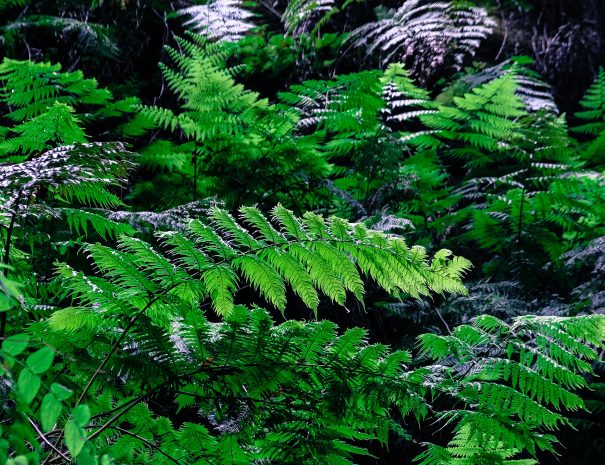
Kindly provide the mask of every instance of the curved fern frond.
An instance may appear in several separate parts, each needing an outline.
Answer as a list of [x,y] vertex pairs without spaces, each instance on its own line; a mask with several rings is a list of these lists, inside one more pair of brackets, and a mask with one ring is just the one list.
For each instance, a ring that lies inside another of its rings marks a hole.
[[599,168],[605,165],[605,68],[601,67],[593,83],[580,102],[582,109],[574,115],[583,123],[571,129],[580,134],[591,137],[591,139],[584,143],[582,157],[592,166]]
[[110,103],[112,96],[108,90],[99,88],[96,79],[85,79],[81,71],[69,72],[62,71],[60,65],[47,63],[35,63],[31,61],[21,61],[5,58],[0,65],[0,81],[3,85],[3,91],[0,95],[0,100],[9,105],[12,111],[6,116],[16,122],[22,122],[32,117],[38,116],[57,103],[73,106],[77,104],[102,106]]
[[350,38],[355,46],[367,48],[367,55],[378,54],[381,65],[385,66],[394,61],[406,62],[419,54],[429,54],[441,63],[451,60],[454,66],[460,66],[466,57],[474,55],[482,40],[489,36],[495,24],[484,9],[476,7],[468,7],[457,2],[426,2],[422,0],[409,0],[396,10],[390,10],[383,19],[363,25],[352,32]]
[[282,311],[286,309],[286,285],[315,313],[319,304],[319,292],[341,305],[345,304],[348,291],[361,301],[364,292],[362,274],[376,280],[381,287],[395,294],[404,293],[416,297],[433,292],[466,292],[460,278],[470,268],[470,263],[459,257],[450,258],[451,251],[440,251],[430,263],[421,247],[408,248],[403,239],[335,218],[326,220],[316,215],[296,216],[279,205],[273,211],[273,220],[268,220],[257,210],[250,207],[242,209],[242,223],[222,209],[212,208],[208,225],[196,220],[190,223],[185,234],[170,233],[158,235],[167,251],[166,256],[154,251],[151,246],[137,239],[122,237],[116,252],[95,244],[88,247],[92,260],[113,284],[124,288],[157,293],[192,281],[210,300],[217,314],[228,316],[233,310],[236,293],[242,281],[251,285],[263,298]]
[[287,32],[296,36],[306,33],[314,35],[321,26],[326,23],[333,14],[339,11],[335,4],[335,0],[292,0],[287,3],[287,6],[282,16],[282,21]]
[[575,132],[596,136],[605,131],[605,68],[601,67],[593,83],[580,102],[583,110],[575,114],[576,117],[584,121],[584,123],[574,128]]
[[[534,454],[539,449],[552,450],[556,439],[546,433],[569,421],[563,413],[585,408],[583,400],[573,391],[588,385],[582,374],[592,373],[591,362],[598,359],[597,349],[604,347],[605,319],[599,315],[576,318],[524,316],[515,318],[510,325],[489,314],[475,318],[472,324],[458,326],[450,336],[427,334],[420,337],[421,352],[437,360],[434,373],[440,381],[437,388],[443,395],[451,397],[462,403],[461,407],[440,413],[438,417],[447,422],[454,422],[455,437],[446,448],[430,445],[420,458],[422,463],[459,464],[471,460],[475,464],[489,457],[498,458],[499,463],[518,463],[509,460],[524,451]],[[519,418],[519,423],[510,422],[511,418]],[[448,367],[444,374],[443,365]]]
[[93,205],[102,206],[121,204],[120,200],[106,189],[110,186],[118,186],[123,182],[133,165],[128,159],[130,155],[120,143],[87,143],[59,147],[48,151],[41,155],[21,163],[0,163],[0,189],[9,196],[8,201],[1,207],[6,211],[14,207],[21,208],[29,207],[29,203],[34,203],[36,193],[38,189],[48,189],[59,198],[76,198]]
[[553,89],[543,79],[538,73],[511,60],[506,61],[484,69],[474,74],[465,75],[461,78],[453,83],[445,93],[451,93],[458,95],[465,93],[478,86],[498,78],[506,74],[511,74],[517,83],[516,92],[522,99],[525,103],[527,110],[531,112],[545,111],[557,114],[559,113],[557,105],[554,99]]
[[381,81],[383,86],[382,95],[387,107],[382,110],[387,123],[399,126],[413,120],[417,120],[420,116],[434,113],[437,111],[435,105],[430,98],[429,92],[415,84],[411,78],[408,71],[400,63],[391,63],[385,71]]

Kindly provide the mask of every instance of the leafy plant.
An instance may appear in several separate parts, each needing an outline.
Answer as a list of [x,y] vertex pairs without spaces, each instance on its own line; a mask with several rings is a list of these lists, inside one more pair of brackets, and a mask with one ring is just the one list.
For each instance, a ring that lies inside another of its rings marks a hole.
[[582,157],[592,166],[603,167],[603,156],[605,149],[605,68],[600,68],[597,76],[593,84],[587,91],[585,97],[579,102],[583,110],[576,113],[576,117],[583,123],[573,128],[575,132],[592,138],[585,145]]
[[181,109],[176,111],[159,107],[144,107],[143,112],[163,129],[176,134],[178,144],[164,140],[155,142],[144,150],[141,163],[159,170],[174,171],[180,174],[173,180],[181,186],[184,177],[190,186],[189,199],[218,194],[234,203],[262,201],[267,197],[281,199],[287,190],[292,196],[292,190],[307,182],[308,178],[318,177],[328,172],[329,165],[316,148],[317,138],[312,136],[301,136],[296,133],[298,114],[287,107],[270,104],[234,81],[232,76],[237,70],[226,66],[227,51],[219,45],[207,45],[204,39],[190,35],[190,41],[179,40],[180,47],[186,52],[182,55],[175,49],[166,49],[176,65],[176,69],[161,66],[169,86],[181,101]]
[[367,56],[378,55],[381,66],[398,61],[407,63],[417,76],[425,78],[429,75],[452,66],[457,67],[461,65],[465,57],[472,56],[479,45],[491,32],[494,23],[485,10],[477,7],[470,7],[457,2],[426,2],[422,0],[406,1],[398,10],[388,10],[376,21],[365,24],[352,32],[351,39],[356,47],[367,47]]

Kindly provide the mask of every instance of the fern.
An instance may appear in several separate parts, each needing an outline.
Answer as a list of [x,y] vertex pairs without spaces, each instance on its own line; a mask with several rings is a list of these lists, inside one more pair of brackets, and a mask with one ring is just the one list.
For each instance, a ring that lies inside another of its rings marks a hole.
[[452,65],[459,68],[465,57],[473,55],[481,42],[491,33],[494,23],[483,9],[475,7],[468,7],[452,2],[425,2],[421,0],[406,1],[399,9],[388,11],[383,18],[359,27],[351,33],[351,42],[358,47],[367,47],[367,55],[378,54],[381,65],[386,65],[394,61],[411,62],[410,68],[418,75],[425,75],[434,71],[435,61],[439,67]]
[[[56,334],[90,333],[90,323],[111,324],[114,318],[132,318],[133,305],[147,314],[115,342],[125,347],[103,368],[112,373],[128,373],[127,385],[132,389],[145,379],[146,373],[128,359],[147,360],[155,364],[155,379],[143,387],[147,397],[171,393],[180,409],[195,407],[204,423],[185,423],[178,429],[150,410],[148,406],[133,397],[118,406],[108,402],[117,388],[105,383],[95,383],[96,400],[90,402],[101,423],[92,425],[91,443],[102,437],[105,431],[119,424],[106,450],[117,459],[136,449],[138,457],[130,456],[131,463],[152,459],[194,463],[202,456],[211,463],[249,462],[249,455],[293,464],[311,457],[353,462],[368,452],[362,441],[375,440],[386,444],[390,430],[407,438],[405,430],[390,418],[394,408],[404,419],[410,417],[428,427],[436,418],[453,424],[453,439],[445,446],[429,444],[418,460],[427,464],[483,463],[487,459],[509,464],[519,463],[519,454],[552,448],[555,440],[548,429],[567,421],[562,412],[585,408],[575,391],[586,384],[584,377],[604,340],[604,320],[599,316],[577,318],[519,317],[509,324],[487,314],[455,329],[451,336],[423,335],[420,339],[420,355],[416,360],[411,353],[368,343],[366,331],[356,327],[337,334],[336,325],[327,321],[273,323],[265,310],[235,306],[222,323],[211,323],[203,317],[197,306],[186,303],[194,295],[171,286],[160,299],[153,286],[174,285],[180,271],[140,240],[124,239],[122,249],[138,256],[136,263],[126,255],[94,246],[91,251],[105,278],[87,278],[62,264],[58,271],[83,308],[91,308],[95,314],[83,319],[84,311],[79,309],[72,319],[54,315],[48,323]],[[282,221],[282,232],[252,209],[246,209],[247,217],[259,223],[276,246],[291,233],[299,237],[312,231],[308,219],[298,220],[284,211],[274,212]],[[226,262],[211,264],[209,257],[227,247],[205,228],[204,243],[215,246],[199,251],[201,262],[194,258],[195,244],[178,252],[183,267],[201,263],[218,274],[229,273]],[[262,239],[246,236],[224,212],[214,211],[213,216],[241,244]],[[453,410],[443,410],[442,397],[458,401]],[[162,319],[156,312],[174,311],[172,324]],[[114,417],[104,421],[108,409]],[[405,367],[415,360],[416,369]]]
[[[510,325],[488,314],[476,318],[473,324],[460,326],[449,336],[422,335],[420,340],[421,352],[439,361],[437,379],[441,379],[443,395],[455,397],[463,406],[437,414],[444,422],[454,424],[455,437],[446,448],[431,445],[421,457],[421,463],[436,463],[453,464],[496,460],[500,463],[518,463],[510,460],[523,450],[535,456],[537,450],[552,450],[556,439],[547,432],[568,421],[560,412],[585,408],[583,401],[572,391],[587,384],[585,379],[576,373],[591,372],[590,361],[597,359],[598,353],[584,344],[600,347],[602,343],[603,319],[599,316],[580,318],[535,317],[531,316],[516,317]],[[517,416],[521,422],[511,423],[509,418]],[[499,341],[506,341],[498,350]],[[444,373],[442,363],[448,367]]]
[[282,16],[282,20],[287,32],[296,35],[300,35],[304,33],[309,33],[312,37],[318,31],[320,27],[328,21],[332,15],[339,11],[334,0],[294,0],[287,3],[287,6]]
[[[96,128],[94,124],[111,120],[114,125],[116,120],[122,125],[116,126],[117,131],[122,136],[128,137],[139,134],[148,127],[148,122],[139,116],[135,117],[133,115],[139,101],[135,97],[115,101],[110,91],[99,87],[96,80],[85,78],[81,71],[67,72],[62,70],[60,65],[47,63],[35,63],[31,61],[19,61],[5,58],[0,65],[0,82],[2,86],[0,93],[0,102],[4,103],[9,110],[5,117],[15,123],[27,126],[31,118],[42,117],[53,109],[69,107],[74,109],[78,119],[90,129]],[[130,120],[123,124],[124,118]],[[52,122],[48,127],[53,128]]]
[[197,201],[186,204],[160,212],[142,211],[137,212],[120,210],[104,212],[108,220],[119,223],[131,225],[135,229],[141,232],[151,232],[159,230],[183,231],[191,219],[204,215],[211,207],[221,206],[223,202],[213,199],[209,199],[201,201]]
[[583,107],[583,111],[576,113],[576,117],[585,121],[585,123],[573,129],[577,132],[594,136],[600,135],[604,131],[605,111],[605,69],[600,68],[593,84],[587,91],[583,99],[579,103]]
[[[179,174],[173,177],[182,190],[184,177],[190,187],[190,200],[200,195],[209,196],[219,194],[239,200],[249,195],[252,199],[260,200],[270,192],[281,193],[280,186],[304,184],[301,174],[314,178],[326,173],[330,167],[317,149],[317,137],[297,135],[298,115],[291,109],[269,103],[235,82],[233,75],[238,69],[225,66],[229,50],[224,44],[208,44],[205,39],[189,35],[190,41],[178,40],[183,54],[174,49],[167,50],[175,64],[175,69],[166,66],[162,67],[168,86],[181,101],[181,108],[177,111],[156,107],[145,107],[141,110],[160,127],[183,138],[188,143],[171,151],[172,144],[157,142],[145,152],[151,153],[160,148],[164,159],[174,159],[163,163],[157,156],[153,160],[153,168],[176,166],[182,166]],[[183,150],[191,154],[186,163],[182,156]],[[258,185],[250,185],[250,179],[258,181]],[[263,172],[262,178],[256,175]],[[149,157],[142,161],[149,162]]]
[[[101,239],[133,232],[127,225],[120,225],[102,216],[80,209],[86,207],[110,208],[123,205],[122,200],[110,191],[124,182],[132,165],[127,159],[130,155],[119,143],[86,143],[55,148],[21,163],[0,163],[0,218],[7,220],[0,222],[3,226],[0,238],[4,251],[3,260],[15,265],[18,271],[27,270],[39,250],[51,246],[48,236],[36,237],[36,230],[28,227],[28,222],[33,221],[40,224],[49,219],[64,218],[70,231],[87,237],[93,230]],[[43,259],[50,265],[52,259],[47,250]],[[30,253],[25,253],[21,248],[29,242]],[[90,222],[92,228],[90,232],[87,226]]]
[[[10,199],[4,206],[5,211],[18,204],[20,200],[30,203],[35,200],[36,191],[41,188],[48,189],[60,196],[87,198],[94,204],[113,204],[117,201],[107,192],[103,193],[98,187],[115,185],[124,179],[130,166],[125,159],[127,153],[119,143],[89,143],[87,144],[78,144],[56,148],[22,163],[0,163],[0,185],[3,189],[3,193],[8,194]],[[85,194],[90,188],[90,195]]]
[[558,113],[558,109],[553,94],[553,89],[548,84],[544,82],[540,75],[522,64],[527,64],[526,60],[520,59],[524,57],[514,60],[508,60],[493,66],[485,68],[478,72],[471,74],[466,74],[459,79],[453,82],[445,92],[441,95],[442,100],[448,94],[460,95],[468,92],[475,87],[498,78],[507,73],[512,75],[517,84],[516,93],[521,97],[525,104],[528,111],[533,112],[542,111]]
[[400,63],[393,63],[387,68],[382,79],[383,88],[382,95],[387,107],[383,111],[386,122],[400,127],[402,123],[405,124],[411,120],[415,120],[422,115],[435,113],[434,105],[430,98],[428,91],[415,85],[409,75],[409,73]]
[[118,223],[98,214],[75,209],[63,209],[69,229],[77,233],[83,233],[83,235],[88,236],[88,228],[89,224],[103,240],[110,238],[116,239],[121,235],[130,235],[134,234],[134,229],[127,224]]
[[[313,310],[319,291],[338,301],[337,288],[363,296],[362,272],[371,276],[386,290],[418,295],[431,291],[464,292],[459,279],[469,263],[445,250],[436,253],[430,265],[422,248],[409,249],[401,239],[335,218],[325,220],[313,213],[298,217],[282,207],[275,207],[269,220],[253,207],[245,207],[239,221],[223,210],[212,209],[208,225],[193,219],[185,233],[170,232],[158,234],[158,249],[139,239],[121,236],[117,250],[95,243],[85,247],[97,272],[90,277],[64,264],[57,264],[58,278],[71,295],[72,306],[51,311],[47,319],[34,324],[64,354],[77,352],[83,343],[87,352],[69,365],[70,378],[82,380],[76,408],[67,398],[60,402],[72,414],[55,418],[57,434],[48,439],[36,424],[46,424],[44,406],[31,408],[24,429],[54,445],[45,456],[100,457],[102,453],[117,460],[195,463],[203,458],[208,463],[250,463],[252,458],[290,463],[315,460],[355,463],[368,453],[367,440],[387,444],[391,433],[409,440],[405,421],[413,419],[427,429],[436,420],[451,424],[452,439],[444,446],[429,444],[417,460],[427,464],[483,463],[486,459],[517,465],[521,453],[535,454],[540,449],[552,450],[556,438],[547,432],[567,423],[566,412],[585,408],[576,391],[587,384],[582,374],[588,374],[605,342],[605,322],[601,316],[567,318],[521,316],[508,323],[487,314],[455,329],[449,337],[426,333],[419,339],[419,355],[369,343],[366,330],[354,327],[340,333],[331,321],[273,323],[267,311],[234,304],[239,281],[249,282],[267,302],[283,307],[286,283]],[[151,408],[155,399],[170,399],[178,409],[196,408],[195,421],[176,426]],[[224,317],[222,322],[211,323],[199,309],[207,298]],[[24,367],[9,365],[9,376],[21,379]],[[2,357],[14,348],[4,342]],[[443,398],[456,401],[454,405],[441,403]]]
[[[479,167],[488,163],[492,153],[508,151],[514,153],[521,126],[518,119],[526,114],[522,100],[515,93],[517,87],[513,75],[508,74],[474,89],[463,97],[456,97],[452,106],[442,106],[440,112],[421,116],[421,121],[444,140],[460,141],[460,147],[448,149],[448,155],[466,160],[469,167]],[[434,136],[421,134],[409,136],[414,144],[423,147],[439,146],[439,142],[434,140]]]
[[3,102],[15,109],[7,115],[12,121],[21,122],[43,113],[50,107],[59,102],[69,105],[82,104],[103,105],[108,104],[111,98],[111,93],[104,89],[99,89],[95,80],[85,78],[81,72],[61,72],[61,65],[54,65],[47,63],[34,63],[30,61],[18,61],[5,58],[0,67],[0,79],[5,87],[2,96]]
[[249,31],[255,27],[250,20],[254,17],[253,13],[247,10],[241,0],[210,0],[207,4],[188,7],[178,10],[178,14],[190,16],[190,19],[185,22],[185,26],[188,26],[211,39],[230,42],[234,42],[240,39]]
[[5,138],[0,144],[0,158],[11,161],[19,161],[25,159],[32,153],[39,153],[59,145],[81,144],[86,142],[86,136],[80,126],[80,122],[73,116],[74,110],[64,104],[56,103],[40,115],[13,127],[6,133]]
[[582,109],[574,115],[583,123],[573,128],[574,131],[590,138],[584,145],[582,156],[591,166],[600,167],[603,165],[603,155],[605,152],[605,69],[601,67],[592,86],[588,89],[584,97],[580,102]]
[[[276,207],[273,211],[276,220],[273,225],[256,210],[248,208],[242,210],[243,219],[251,226],[245,228],[226,212],[216,208],[212,210],[212,228],[197,221],[190,223],[186,234],[170,233],[162,235],[162,241],[169,250],[170,262],[153,253],[149,245],[125,237],[121,241],[121,253],[94,244],[88,249],[93,260],[114,284],[123,287],[128,294],[138,287],[148,292],[158,292],[166,286],[182,285],[195,290],[196,295],[209,297],[215,311],[221,315],[228,315],[233,311],[235,296],[240,278],[251,285],[260,295],[277,308],[284,312],[286,301],[286,284],[316,313],[319,302],[319,291],[340,305],[345,305],[347,291],[362,299],[363,289],[360,272],[377,281],[380,286],[391,292],[404,292],[413,296],[426,295],[429,291],[444,292],[465,292],[459,280],[470,263],[457,257],[450,259],[448,253],[439,252],[430,263],[426,260],[426,254],[422,248],[408,249],[402,240],[369,230],[360,225],[352,225],[338,219],[325,220],[312,214],[299,219],[282,207]],[[141,271],[145,254],[150,256],[150,261]]]

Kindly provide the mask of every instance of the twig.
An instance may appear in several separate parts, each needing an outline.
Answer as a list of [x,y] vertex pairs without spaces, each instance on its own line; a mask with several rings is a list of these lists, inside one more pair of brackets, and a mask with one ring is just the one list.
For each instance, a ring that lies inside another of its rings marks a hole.
[[114,426],[110,426],[110,428],[137,439],[142,442],[158,451],[159,453],[178,465],[181,465],[181,462],[162,450],[159,445],[156,444],[138,435],[120,427]]
[[50,442],[38,427],[32,419],[27,416],[26,417],[27,419],[32,426],[43,441],[44,442],[56,453],[68,463],[71,463],[71,460],[66,456]]

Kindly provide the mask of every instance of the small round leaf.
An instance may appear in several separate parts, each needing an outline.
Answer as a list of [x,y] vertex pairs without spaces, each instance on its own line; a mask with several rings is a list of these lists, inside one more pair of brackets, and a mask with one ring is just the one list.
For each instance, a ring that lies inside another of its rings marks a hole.
[[67,422],[64,430],[65,436],[65,442],[70,454],[73,458],[77,457],[81,451],[85,442],[85,433],[84,429],[77,424],[72,420]]
[[50,392],[59,400],[65,400],[71,397],[73,393],[71,390],[57,383],[53,383],[50,387]]
[[76,424],[82,427],[86,426],[91,417],[90,410],[88,406],[83,404],[76,407],[72,410],[73,420]]

